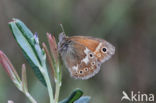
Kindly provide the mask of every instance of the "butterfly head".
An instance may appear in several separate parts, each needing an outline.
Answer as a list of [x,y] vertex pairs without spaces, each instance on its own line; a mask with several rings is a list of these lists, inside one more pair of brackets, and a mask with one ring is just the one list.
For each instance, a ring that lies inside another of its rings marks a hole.
[[73,52],[72,46],[73,42],[70,40],[68,38],[64,33],[63,31],[62,33],[60,33],[59,37],[58,50],[61,55],[71,54],[71,52]]

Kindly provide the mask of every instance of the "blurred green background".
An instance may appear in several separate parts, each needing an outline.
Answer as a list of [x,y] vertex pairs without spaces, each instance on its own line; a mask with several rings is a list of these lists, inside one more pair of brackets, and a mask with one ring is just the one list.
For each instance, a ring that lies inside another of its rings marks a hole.
[[[156,0],[0,0],[0,50],[4,51],[10,59],[16,68],[19,74],[21,71],[21,67],[22,63],[26,63],[29,87],[31,93],[34,97],[40,103],[47,103],[49,101],[46,88],[38,81],[34,75],[32,70],[22,54],[21,50],[18,46],[13,37],[10,31],[8,26],[8,22],[13,18],[18,18],[24,22],[28,26],[33,33],[38,32],[40,40],[46,42],[46,32],[49,32],[57,36],[61,31],[59,24],[62,23],[64,27],[66,34],[71,36],[76,35],[84,35],[102,38],[112,43],[116,48],[116,53],[110,60],[103,64],[100,71],[97,75],[92,78],[88,80],[76,80],[71,78],[66,68],[62,68],[63,70],[63,81],[60,96],[60,100],[61,100],[71,93],[72,90],[76,88],[80,88],[84,91],[84,95],[88,95],[92,97],[91,103],[121,103],[122,91],[126,91],[128,94],[132,91],[144,93],[152,93],[156,95]],[[12,100],[16,103],[29,103],[28,99],[20,92],[16,88],[0,65],[0,103],[7,103],[7,100]]]

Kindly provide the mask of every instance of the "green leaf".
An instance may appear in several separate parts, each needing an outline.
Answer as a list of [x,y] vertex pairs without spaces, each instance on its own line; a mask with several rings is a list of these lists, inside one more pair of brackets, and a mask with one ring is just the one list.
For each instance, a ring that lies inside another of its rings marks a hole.
[[89,103],[90,101],[90,97],[88,96],[83,96],[81,97],[77,100],[73,103]]
[[58,103],[72,103],[77,100],[83,95],[83,91],[79,89],[75,89],[68,98],[65,99]]
[[35,46],[36,42],[32,32],[29,30],[23,22],[17,19],[13,19],[13,21],[9,22],[9,26],[12,32],[14,37],[18,44],[21,48],[23,52],[25,57],[31,66],[34,71],[35,74],[40,81],[46,86],[46,84],[44,78],[39,69],[40,65],[41,67],[41,62],[38,55],[37,56],[37,51],[35,50]]

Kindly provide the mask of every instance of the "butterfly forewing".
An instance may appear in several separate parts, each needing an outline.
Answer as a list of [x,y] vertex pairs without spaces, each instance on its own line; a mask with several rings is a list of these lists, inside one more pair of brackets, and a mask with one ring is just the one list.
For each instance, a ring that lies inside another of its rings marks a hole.
[[74,36],[70,37],[70,39],[77,42],[91,50],[97,58],[98,61],[102,63],[109,59],[115,52],[115,47],[111,44],[105,40],[97,38],[95,38],[87,36]]

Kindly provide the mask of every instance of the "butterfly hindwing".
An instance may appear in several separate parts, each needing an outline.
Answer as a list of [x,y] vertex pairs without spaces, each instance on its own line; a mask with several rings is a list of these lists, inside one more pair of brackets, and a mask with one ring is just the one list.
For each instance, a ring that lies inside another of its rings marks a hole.
[[92,51],[86,47],[81,44],[78,43],[78,42],[71,40],[69,44],[68,45],[68,49],[66,51],[62,52],[63,62],[64,60],[65,64],[69,71],[72,77],[82,79],[87,79],[91,77],[97,73],[99,71],[100,67],[100,63],[98,63],[97,59]]

